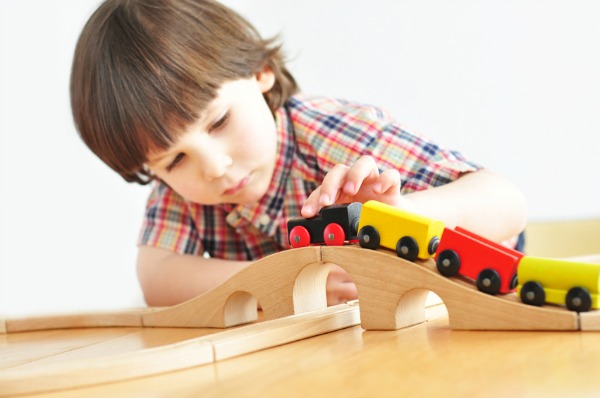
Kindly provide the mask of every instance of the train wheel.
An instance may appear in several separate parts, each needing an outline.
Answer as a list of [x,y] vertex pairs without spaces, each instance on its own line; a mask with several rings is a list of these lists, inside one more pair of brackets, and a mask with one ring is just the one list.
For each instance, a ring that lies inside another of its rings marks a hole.
[[520,296],[522,302],[526,304],[538,306],[542,306],[545,302],[545,292],[541,284],[537,282],[533,281],[528,281],[521,287]]
[[497,271],[490,269],[485,269],[479,273],[476,283],[479,290],[485,293],[493,295],[497,295],[499,293],[501,285],[501,278]]
[[310,245],[310,235],[308,231],[305,227],[301,226],[296,226],[290,231],[289,238],[291,248],[296,248],[305,247]]
[[370,249],[374,250],[379,248],[380,242],[380,235],[377,230],[377,229],[372,226],[368,225],[361,228],[358,234],[358,240],[361,247]]
[[398,256],[405,259],[409,261],[416,261],[419,251],[418,244],[415,239],[409,236],[406,236],[401,238],[398,242],[396,246],[396,252]]
[[461,263],[459,255],[453,250],[443,250],[438,256],[436,261],[436,265],[439,272],[443,275],[447,277],[453,276],[457,274],[460,268]]
[[590,294],[588,290],[584,288],[580,287],[574,287],[567,292],[566,299],[566,305],[568,309],[572,311],[583,312],[589,311],[591,307],[592,303],[592,299]]
[[344,244],[345,240],[345,233],[343,229],[339,224],[335,223],[331,223],[326,226],[323,233],[324,243],[329,246],[340,246]]
[[511,279],[510,285],[510,289],[512,290],[516,289],[516,288],[518,284],[518,278],[516,272]]
[[436,251],[438,247],[440,242],[440,238],[438,236],[434,236],[430,241],[428,247],[428,253],[431,255],[433,255]]
[[359,221],[360,221],[359,217],[357,217],[352,220],[351,220],[349,224],[350,228],[350,231],[353,236],[357,236],[358,230]]

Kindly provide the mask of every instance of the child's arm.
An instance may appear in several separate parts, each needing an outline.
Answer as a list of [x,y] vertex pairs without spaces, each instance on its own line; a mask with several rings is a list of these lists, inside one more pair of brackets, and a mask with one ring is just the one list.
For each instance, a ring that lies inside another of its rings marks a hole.
[[509,180],[489,170],[485,169],[465,174],[453,182],[423,191],[414,192],[403,196],[408,202],[407,207],[418,213],[428,215],[432,218],[441,219],[448,227],[460,226],[497,242],[505,241],[514,237],[524,230],[527,219],[527,210],[526,201],[522,193]]
[[193,255],[179,254],[163,249],[147,246],[140,246],[138,250],[137,271],[146,302],[150,306],[168,306],[182,302],[197,296],[221,284],[251,263],[247,261],[235,261],[207,258]]
[[458,225],[495,241],[502,241],[517,235],[524,229],[526,221],[526,204],[522,193],[508,180],[488,170],[482,170],[465,174],[456,180],[445,185],[403,195],[400,194],[400,174],[392,169],[379,174],[375,161],[370,156],[363,156],[352,166],[337,165],[328,173],[323,182],[308,198],[302,210],[302,216],[309,217],[317,213],[322,206],[330,204],[374,199],[443,221],[450,227]]

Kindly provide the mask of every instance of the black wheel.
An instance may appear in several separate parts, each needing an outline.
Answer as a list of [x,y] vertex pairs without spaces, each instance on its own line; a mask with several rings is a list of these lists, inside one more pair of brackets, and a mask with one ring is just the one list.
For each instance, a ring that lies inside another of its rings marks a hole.
[[545,292],[541,284],[537,282],[533,281],[528,281],[521,287],[520,296],[523,303],[530,305],[541,306],[545,303]]
[[460,268],[460,257],[455,251],[451,250],[443,250],[438,256],[436,261],[436,265],[439,272],[443,275],[447,277],[453,276],[457,274]]
[[499,293],[501,285],[501,280],[500,276],[496,270],[490,269],[485,269],[480,272],[476,280],[477,288],[481,291],[488,294],[495,295]]
[[592,303],[592,299],[590,294],[588,290],[584,288],[580,287],[574,287],[567,292],[566,299],[566,305],[568,309],[572,311],[583,312],[589,311],[591,307]]
[[430,241],[428,247],[428,253],[431,255],[433,255],[436,251],[439,245],[440,241],[439,237],[438,236],[434,236]]
[[517,289],[516,288],[518,284],[518,278],[516,272],[511,279],[510,285],[509,285],[511,290]]
[[409,236],[405,236],[400,239],[397,243],[396,248],[396,252],[398,256],[405,259],[409,261],[415,261],[417,258],[419,250],[418,244],[417,244],[416,240]]
[[358,240],[361,247],[375,250],[379,247],[380,243],[380,235],[377,230],[377,229],[369,225],[368,225],[361,228],[358,234]]
[[359,219],[358,216],[349,222],[350,232],[352,236],[356,236],[358,231]]

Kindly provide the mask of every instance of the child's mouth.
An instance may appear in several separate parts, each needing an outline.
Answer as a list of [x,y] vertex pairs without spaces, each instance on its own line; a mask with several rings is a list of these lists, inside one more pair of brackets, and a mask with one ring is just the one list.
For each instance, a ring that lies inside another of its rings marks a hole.
[[224,191],[223,195],[227,196],[231,196],[236,194],[238,193],[246,187],[250,179],[250,174],[245,177],[236,185],[235,186]]

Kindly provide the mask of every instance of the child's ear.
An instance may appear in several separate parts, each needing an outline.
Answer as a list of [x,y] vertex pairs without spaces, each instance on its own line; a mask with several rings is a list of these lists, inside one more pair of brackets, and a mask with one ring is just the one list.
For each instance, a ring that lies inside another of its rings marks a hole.
[[256,73],[256,78],[260,89],[262,93],[268,92],[273,86],[275,82],[275,76],[271,68],[265,65],[260,71]]

